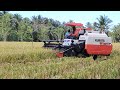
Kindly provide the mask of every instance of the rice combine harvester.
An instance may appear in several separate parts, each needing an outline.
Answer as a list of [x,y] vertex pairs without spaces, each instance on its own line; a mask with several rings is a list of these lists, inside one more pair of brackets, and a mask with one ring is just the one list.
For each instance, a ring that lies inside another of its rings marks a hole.
[[[73,32],[70,36],[69,38],[65,38],[62,42],[61,40],[62,43],[57,44],[59,45],[54,46],[54,49],[58,49],[59,52],[56,53],[57,57],[62,58],[60,57],[69,56],[78,56],[80,54],[84,57],[88,57],[92,55],[94,60],[96,60],[98,55],[107,56],[109,56],[111,54],[112,50],[112,41],[111,37],[107,36],[108,35],[104,32],[96,31],[94,31],[90,28],[85,28],[84,29],[83,24],[79,23],[75,23],[73,22],[72,23],[68,23],[64,24],[67,26],[71,26],[73,28]],[[44,46],[47,44],[44,42],[45,43]],[[81,28],[76,28],[79,27]]]

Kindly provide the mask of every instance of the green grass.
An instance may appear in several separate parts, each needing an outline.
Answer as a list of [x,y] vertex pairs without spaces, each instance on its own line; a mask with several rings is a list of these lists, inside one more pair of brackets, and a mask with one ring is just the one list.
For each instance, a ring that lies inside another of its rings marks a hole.
[[107,60],[103,60],[103,58],[99,58],[97,61],[93,61],[91,56],[87,58],[69,57],[58,58],[55,56],[55,52],[53,50],[49,49],[42,48],[43,44],[43,43],[34,42],[33,44],[30,42],[0,42],[0,78],[3,79],[52,79],[50,78],[55,79],[116,79],[120,78],[120,58],[119,60],[120,52],[120,43],[114,43],[113,46],[113,51],[111,55],[109,56]]

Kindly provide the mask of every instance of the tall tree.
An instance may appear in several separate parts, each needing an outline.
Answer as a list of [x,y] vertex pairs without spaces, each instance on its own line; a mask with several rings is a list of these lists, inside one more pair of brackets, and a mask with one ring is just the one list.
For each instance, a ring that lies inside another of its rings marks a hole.
[[114,26],[112,30],[113,30],[112,37],[113,37],[113,41],[118,42],[120,42],[120,22],[119,24]]
[[1,21],[0,19],[1,28],[0,26],[1,30],[0,31],[2,39],[2,40],[6,41],[7,40],[7,36],[10,34],[11,30],[11,26],[12,14],[6,13],[4,12],[0,17]]
[[39,25],[37,16],[33,16],[32,19],[32,26],[34,31],[38,31],[39,27],[38,29],[38,23]]
[[112,23],[112,21],[109,17],[108,19],[108,16],[102,15],[98,18],[97,17],[98,23],[95,24],[95,28],[96,27],[100,29],[100,32],[106,32],[107,33],[110,26],[110,23]]
[[18,42],[20,40],[20,36],[21,28],[20,29],[22,20],[23,19],[21,15],[19,14],[14,14],[13,17],[12,21],[10,22],[12,22],[11,25],[12,29],[14,32],[15,33],[16,31],[16,35],[15,38],[17,35]]
[[38,15],[38,23],[41,24],[42,24],[43,18],[41,15]]
[[22,20],[22,16],[19,14],[14,14],[12,21],[12,25],[15,30],[17,30],[18,33],[18,31],[19,27],[18,29],[19,25],[19,24]]
[[0,15],[4,15],[8,13],[10,11],[0,11]]

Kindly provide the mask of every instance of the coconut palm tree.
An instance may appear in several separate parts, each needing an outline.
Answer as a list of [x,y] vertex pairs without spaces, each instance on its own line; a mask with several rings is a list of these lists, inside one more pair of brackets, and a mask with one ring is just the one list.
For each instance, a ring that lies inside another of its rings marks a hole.
[[5,14],[9,12],[10,11],[0,11],[0,16]]
[[103,16],[101,15],[98,19],[97,17],[98,23],[95,24],[95,28],[96,27],[100,29],[100,32],[108,32],[109,26],[110,28],[110,23],[112,23],[112,20],[106,16],[104,14]]
[[22,21],[22,16],[19,14],[14,14],[14,15],[11,22],[13,28],[18,32],[19,23]]

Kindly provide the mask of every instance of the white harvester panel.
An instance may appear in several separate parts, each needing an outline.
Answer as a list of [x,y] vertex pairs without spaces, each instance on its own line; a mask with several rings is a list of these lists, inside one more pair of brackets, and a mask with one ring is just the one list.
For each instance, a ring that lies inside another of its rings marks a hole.
[[[72,39],[64,39],[64,41],[62,45],[65,46],[71,46],[72,40]],[[78,44],[79,43],[78,40],[73,40],[74,41],[73,44]]]
[[62,45],[65,46],[70,46],[71,44],[72,39],[64,39],[64,41]]
[[95,33],[91,34],[93,33],[89,33],[86,38],[86,44],[90,44],[99,45],[103,43],[110,44],[108,43],[112,43],[111,37],[109,37],[105,34],[101,34]]
[[96,54],[109,55],[111,53],[112,49],[112,43],[111,45],[112,41],[110,36],[109,38],[106,34],[96,33],[89,33],[86,35],[85,48],[88,54],[94,54],[98,55]]

